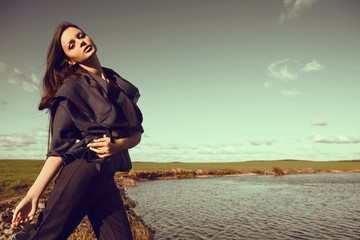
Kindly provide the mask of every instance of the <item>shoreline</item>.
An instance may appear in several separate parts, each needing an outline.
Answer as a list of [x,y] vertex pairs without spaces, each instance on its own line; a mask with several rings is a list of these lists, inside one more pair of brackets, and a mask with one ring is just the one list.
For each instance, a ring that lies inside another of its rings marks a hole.
[[349,169],[345,170],[331,169],[324,169],[302,168],[284,168],[274,167],[271,169],[266,169],[262,170],[258,169],[252,169],[248,170],[240,169],[199,169],[195,170],[187,169],[175,169],[158,171],[144,170],[132,170],[127,173],[116,173],[115,178],[118,181],[124,186],[136,186],[138,182],[154,180],[164,180],[183,179],[200,178],[221,177],[228,176],[261,175],[268,175],[279,176],[297,174],[308,174],[331,173],[360,173],[360,169]]
[[[13,213],[13,210],[26,194],[25,190],[15,196],[5,198],[0,201],[0,218],[1,222],[0,227],[0,240],[5,239],[9,239],[24,240],[28,239],[30,231],[35,225],[40,212],[45,208],[45,202],[51,192],[53,186],[53,182],[47,188],[42,195],[39,201],[38,208],[34,220],[30,223],[25,224],[12,229],[10,226]],[[153,240],[155,231],[151,227],[147,226],[141,217],[137,215],[134,209],[137,203],[127,197],[123,187],[115,180],[117,186],[121,195],[131,228],[134,240]],[[87,216],[86,215],[69,237],[68,240],[95,240],[97,239]]]
[[[114,177],[115,182],[121,194],[126,209],[133,234],[135,240],[149,240],[153,239],[155,231],[151,227],[146,225],[142,218],[135,213],[136,202],[127,197],[124,186],[136,186],[138,182],[154,180],[170,180],[179,179],[206,178],[236,176],[249,176],[268,175],[279,176],[295,174],[308,174],[331,173],[360,173],[360,168],[340,170],[336,169],[290,168],[272,167],[271,169],[188,169],[174,168],[170,170],[132,170],[129,172],[117,172]],[[15,192],[16,194],[7,197],[3,196],[0,200],[0,217],[2,221],[0,228],[0,240],[4,235],[6,239],[27,239],[27,235],[29,231],[35,224],[34,222],[14,229],[9,228],[12,215],[12,211],[16,205],[26,194],[26,188],[22,188]],[[70,240],[79,239],[77,240],[85,239],[92,240],[96,238],[89,221],[86,216],[69,238]],[[38,212],[44,208],[44,203],[51,191],[53,185],[50,185],[43,194],[40,201]]]

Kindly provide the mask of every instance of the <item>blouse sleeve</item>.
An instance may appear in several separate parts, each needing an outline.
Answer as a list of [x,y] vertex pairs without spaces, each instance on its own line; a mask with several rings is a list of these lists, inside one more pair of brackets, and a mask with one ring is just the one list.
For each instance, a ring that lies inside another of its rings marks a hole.
[[64,164],[68,164],[72,160],[70,155],[65,153],[75,144],[77,136],[78,131],[69,114],[66,109],[65,105],[67,100],[64,100],[59,103],[52,121],[51,128],[51,142],[49,151],[46,157],[53,156],[57,156],[63,159]]

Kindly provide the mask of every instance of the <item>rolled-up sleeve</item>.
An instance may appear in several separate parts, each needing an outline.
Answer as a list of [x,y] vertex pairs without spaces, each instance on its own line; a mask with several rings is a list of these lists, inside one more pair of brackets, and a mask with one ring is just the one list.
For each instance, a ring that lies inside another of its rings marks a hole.
[[142,134],[144,133],[144,130],[141,124],[140,123],[137,127],[128,129],[127,131],[129,135],[130,136],[135,134],[139,132]]
[[49,151],[46,157],[53,156],[57,156],[63,159],[64,164],[68,164],[72,160],[70,155],[66,152],[75,144],[78,131],[69,114],[66,108],[66,101],[68,100],[64,100],[59,103],[52,121],[51,128],[51,142]]

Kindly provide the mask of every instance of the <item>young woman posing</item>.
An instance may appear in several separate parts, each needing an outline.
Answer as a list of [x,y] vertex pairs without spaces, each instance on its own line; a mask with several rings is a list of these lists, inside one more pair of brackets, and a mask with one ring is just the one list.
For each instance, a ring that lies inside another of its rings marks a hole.
[[128,171],[132,168],[128,150],[139,143],[143,132],[142,124],[142,115],[136,103],[140,95],[137,88],[110,69],[101,67],[100,63],[96,54],[97,48],[91,38],[77,26],[70,23],[63,23],[56,30],[48,51],[47,67],[43,80],[43,95],[38,110],[48,109],[50,113],[50,140],[48,157],[41,171],[25,197],[18,205],[15,210],[12,223],[13,227],[33,221],[40,196],[54,176],[61,170],[54,187],[46,203],[46,207],[40,215],[36,227],[30,232],[30,239],[67,239],[84,217],[88,216],[98,239],[132,239],[131,231],[127,217],[120,194],[114,182],[113,174],[117,171]]

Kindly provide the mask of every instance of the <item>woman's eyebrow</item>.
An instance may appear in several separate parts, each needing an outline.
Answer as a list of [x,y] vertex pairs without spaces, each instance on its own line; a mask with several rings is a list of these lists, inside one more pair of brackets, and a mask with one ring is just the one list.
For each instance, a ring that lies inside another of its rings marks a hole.
[[[76,38],[79,38],[80,34],[85,34],[81,31],[80,31],[76,34]],[[65,45],[69,45],[73,40],[74,39],[70,39],[68,43]]]
[[65,45],[68,45],[75,40],[71,39],[70,39],[68,43]]
[[76,35],[77,38],[79,38],[81,34],[85,34],[81,31],[79,31]]

